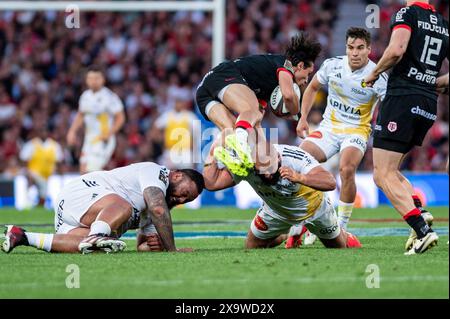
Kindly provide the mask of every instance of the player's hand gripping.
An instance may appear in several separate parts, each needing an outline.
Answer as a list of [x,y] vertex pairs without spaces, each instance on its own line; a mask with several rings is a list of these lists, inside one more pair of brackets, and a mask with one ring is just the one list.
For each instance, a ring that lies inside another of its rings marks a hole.
[[279,170],[281,177],[287,179],[292,182],[298,183],[302,183],[303,177],[303,175],[299,173],[288,167],[282,166]]
[[303,117],[301,117],[297,125],[296,131],[298,136],[301,138],[306,138],[309,134],[309,126],[307,120]]
[[372,73],[366,77],[362,82],[361,84],[363,88],[369,87],[373,87],[373,86],[377,80],[378,80],[379,76],[373,73]]

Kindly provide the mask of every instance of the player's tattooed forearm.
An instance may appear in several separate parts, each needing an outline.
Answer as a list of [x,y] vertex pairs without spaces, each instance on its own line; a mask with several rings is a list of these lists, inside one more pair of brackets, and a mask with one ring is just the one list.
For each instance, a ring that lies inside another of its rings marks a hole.
[[144,197],[147,204],[147,208],[153,223],[155,226],[160,237],[162,243],[165,249],[169,251],[173,251],[176,249],[174,239],[172,222],[169,208],[168,207],[163,193],[160,188],[154,187],[150,187],[144,190]]
[[161,189],[160,189],[156,187],[149,187],[144,190],[144,197],[149,210],[152,208],[163,207],[167,208],[167,204],[165,200],[165,197]]

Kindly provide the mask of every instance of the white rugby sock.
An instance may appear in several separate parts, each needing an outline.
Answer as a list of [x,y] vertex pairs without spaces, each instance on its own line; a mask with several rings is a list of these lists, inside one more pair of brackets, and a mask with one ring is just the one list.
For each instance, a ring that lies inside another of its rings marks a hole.
[[30,246],[35,247],[41,250],[43,250],[49,252],[51,251],[51,247],[54,235],[52,234],[37,233],[25,232],[25,234],[28,240]]
[[235,133],[238,140],[241,144],[247,144],[248,138],[248,131],[246,129],[239,127],[234,131],[237,133]]
[[98,220],[96,221],[95,221],[91,224],[90,231],[89,235],[98,234],[105,234],[109,236],[111,233],[111,229],[109,225],[106,222]]
[[347,225],[352,214],[353,207],[354,203],[347,203],[340,201],[339,200],[338,211],[338,219],[340,227],[345,230],[347,229]]

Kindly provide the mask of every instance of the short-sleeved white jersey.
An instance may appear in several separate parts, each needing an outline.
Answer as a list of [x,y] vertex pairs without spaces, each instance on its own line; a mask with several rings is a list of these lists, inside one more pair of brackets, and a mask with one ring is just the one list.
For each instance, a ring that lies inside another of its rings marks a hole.
[[321,125],[329,129],[334,133],[351,134],[360,134],[368,138],[371,132],[371,121],[376,103],[379,99],[383,100],[386,93],[386,91],[388,77],[384,72],[375,83],[374,87],[370,88],[362,88],[361,84],[364,78],[370,74],[377,64],[370,60],[366,66],[358,70],[352,72],[349,65],[347,56],[339,56],[325,60],[316,74],[318,81],[323,85],[328,85],[328,95],[326,108]]
[[[312,217],[321,204],[323,199],[323,192],[319,191],[298,183],[294,183],[286,179],[280,177],[276,184],[272,185],[267,184],[260,176],[254,173],[250,173],[247,177],[241,177],[233,175],[235,182],[238,183],[243,180],[247,181],[268,206],[273,210],[274,217],[286,220],[291,220],[300,221]],[[307,174],[314,168],[320,165],[310,154],[295,146],[273,144],[277,151],[281,156],[281,166],[289,167],[302,174]]]
[[109,132],[112,127],[114,119],[114,115],[119,112],[123,111],[123,106],[122,102],[118,96],[108,88],[104,87],[101,90],[94,92],[90,89],[83,92],[79,100],[79,112],[83,113],[84,117],[85,131],[85,142],[90,143],[95,143],[97,138],[103,133]]
[[169,185],[169,175],[170,171],[165,167],[151,162],[142,162],[118,168],[108,171],[97,171],[80,176],[87,185],[92,185],[93,190],[98,185],[110,189],[129,202],[133,206],[134,210],[140,212],[147,208],[143,195],[143,191],[148,187],[156,187],[162,190],[164,196]]

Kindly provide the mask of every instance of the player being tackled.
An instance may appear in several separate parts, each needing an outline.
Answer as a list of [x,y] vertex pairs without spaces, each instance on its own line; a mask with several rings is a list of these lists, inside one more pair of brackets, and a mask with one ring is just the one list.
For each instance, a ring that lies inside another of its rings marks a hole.
[[[266,111],[269,99],[275,88],[279,85],[289,115],[298,115],[300,110],[299,100],[294,91],[294,83],[301,87],[307,83],[309,75],[314,71],[314,62],[322,49],[320,43],[304,34],[293,36],[284,54],[265,54],[242,57],[232,61],[223,62],[208,72],[199,85],[196,92],[196,104],[205,119],[213,122],[221,131],[228,130],[234,130],[234,135],[229,136],[225,142],[227,148],[234,151],[234,158],[228,158],[226,154],[218,155],[231,172],[238,176],[247,176],[249,171],[254,167],[249,142],[249,135],[255,135],[257,130],[261,129],[261,122]],[[263,137],[259,142],[264,143]]]
[[232,173],[218,160],[214,158],[214,154],[222,154],[228,152],[228,158],[232,159],[236,156],[233,151],[221,145],[221,141],[219,138],[212,146],[203,172],[205,181],[205,186],[208,190],[215,191],[231,187],[243,180],[248,182],[263,200],[263,204],[258,210],[247,236],[246,248],[266,248],[275,247],[285,241],[290,228],[295,225],[304,226],[319,237],[323,244],[329,248],[361,247],[359,240],[354,236],[342,229],[338,223],[336,214],[330,200],[325,192],[335,189],[336,182],[332,174],[322,168],[319,164],[310,154],[293,146],[284,145],[259,144],[256,148],[255,169],[250,170],[248,175],[244,177]]

